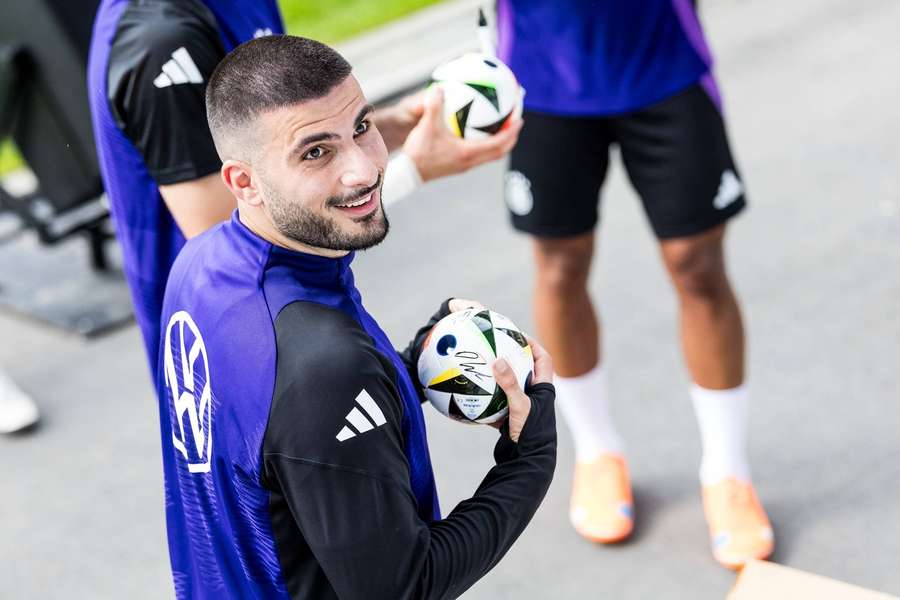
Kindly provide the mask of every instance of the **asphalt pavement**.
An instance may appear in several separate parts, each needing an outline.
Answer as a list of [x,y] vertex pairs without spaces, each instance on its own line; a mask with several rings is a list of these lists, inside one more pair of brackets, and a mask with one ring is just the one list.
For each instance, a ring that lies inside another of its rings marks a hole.
[[[733,146],[749,191],[750,209],[733,223],[728,240],[729,268],[747,320],[752,411],[751,449],[756,485],[776,528],[777,562],[900,596],[900,105],[900,4],[892,0],[718,0],[704,5],[703,18],[717,62]],[[0,598],[169,598],[172,592],[166,552],[157,408],[135,326],[90,341],[5,313],[0,315],[0,364],[37,398],[45,415],[42,425],[29,435],[0,438]],[[579,539],[566,522],[573,449],[565,427],[561,427],[557,475],[539,514],[506,558],[463,597],[467,599],[723,599],[735,578],[710,557],[697,482],[700,446],[687,391],[689,382],[678,350],[675,302],[638,201],[616,159],[603,195],[603,221],[591,289],[602,311],[615,416],[626,439],[636,491],[637,529],[632,540],[616,547],[598,547]],[[492,165],[433,184],[390,210],[392,231],[384,244],[357,257],[354,270],[366,304],[399,347],[446,296],[475,297],[531,330],[530,291],[533,276],[528,240],[510,231],[501,199],[502,165]],[[460,426],[426,407],[430,444],[445,512],[472,493],[489,465],[495,430]],[[82,264],[84,248],[75,244],[54,250],[58,258]]]

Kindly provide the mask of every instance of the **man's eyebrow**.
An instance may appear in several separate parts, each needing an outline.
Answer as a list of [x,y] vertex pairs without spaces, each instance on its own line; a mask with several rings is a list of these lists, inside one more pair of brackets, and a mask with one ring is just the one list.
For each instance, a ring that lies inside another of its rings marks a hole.
[[358,123],[362,121],[366,116],[374,111],[373,105],[367,103],[360,111],[355,119],[354,123]]
[[[322,132],[310,135],[303,138],[293,146],[291,153],[294,154],[301,151],[307,146],[314,143],[329,140],[339,139],[339,135],[332,132]],[[359,111],[354,123],[357,124],[362,121],[366,116],[374,111],[374,105],[368,104]]]
[[337,134],[329,132],[321,132],[319,133],[313,134],[303,138],[293,146],[292,153],[297,152],[301,150],[310,144],[323,141],[336,139],[340,138]]

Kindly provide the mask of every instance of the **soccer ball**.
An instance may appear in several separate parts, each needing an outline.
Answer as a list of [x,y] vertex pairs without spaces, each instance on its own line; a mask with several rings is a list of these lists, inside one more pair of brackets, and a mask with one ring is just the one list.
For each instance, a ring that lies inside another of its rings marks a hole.
[[521,115],[523,92],[511,70],[497,58],[477,53],[469,53],[438,67],[432,74],[433,84],[439,86],[444,91],[444,119],[451,131],[459,137],[470,139],[484,138],[494,134],[508,126],[512,119]]
[[510,365],[520,386],[526,387],[534,370],[533,353],[524,335],[511,320],[496,312],[481,308],[455,312],[438,322],[425,340],[418,362],[418,375],[427,398],[438,411],[451,418],[468,423],[493,423],[502,419],[508,414],[507,396],[494,379],[491,365],[496,358],[505,358]]

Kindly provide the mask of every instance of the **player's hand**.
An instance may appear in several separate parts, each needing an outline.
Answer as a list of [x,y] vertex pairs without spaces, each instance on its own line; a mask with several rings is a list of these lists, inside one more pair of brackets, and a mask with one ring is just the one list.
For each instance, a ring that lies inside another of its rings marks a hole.
[[406,96],[392,106],[377,109],[373,115],[373,120],[383,139],[388,150],[392,152],[401,147],[415,126],[421,121],[425,108],[424,102],[425,90]]
[[[492,366],[493,373],[496,381],[507,395],[509,409],[508,424],[509,436],[512,441],[517,443],[531,409],[531,399],[519,385],[514,372],[506,360],[501,358],[495,361]],[[553,367],[550,355],[539,343],[530,336],[526,336],[533,353],[534,361],[534,371],[532,379],[532,384],[552,382]]]
[[449,301],[448,306],[451,313],[457,312],[469,309],[485,309],[484,305],[477,301],[459,298],[454,298]]
[[516,144],[523,122],[519,117],[505,129],[485,139],[467,140],[456,137],[446,126],[443,116],[443,91],[435,86],[426,91],[422,100],[422,114],[417,124],[408,135],[403,146],[403,152],[407,154],[415,164],[423,182],[450,175],[461,173],[481,164],[499,159],[509,153]]

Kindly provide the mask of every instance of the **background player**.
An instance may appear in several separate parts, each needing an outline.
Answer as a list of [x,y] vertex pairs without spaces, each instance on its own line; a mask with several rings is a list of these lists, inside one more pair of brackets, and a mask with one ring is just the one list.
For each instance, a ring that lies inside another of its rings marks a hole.
[[412,376],[421,342],[438,319],[449,313],[449,301],[419,333],[402,359],[363,305],[351,272],[352,251],[377,245],[389,231],[380,196],[388,152],[348,63],[333,50],[318,42],[289,36],[269,36],[240,45],[221,62],[210,79],[206,98],[212,134],[223,161],[221,176],[239,205],[230,221],[190,241],[175,261],[165,294],[159,387],[170,550],[178,598],[456,599],[500,560],[533,516],[549,486],[556,458],[550,357],[535,343],[535,383],[525,395],[505,360],[493,364],[496,379],[510,396],[510,416],[495,447],[496,462],[474,494],[441,521],[421,410],[422,395]]
[[[284,33],[276,0],[102,0],[96,17],[88,67],[90,101],[101,169],[115,227],[123,253],[123,268],[132,292],[137,322],[141,330],[152,371],[156,367],[161,303],[169,268],[185,240],[228,218],[235,207],[234,198],[223,185],[218,174],[220,163],[211,139],[204,113],[204,87],[219,60],[239,43],[264,35]],[[374,114],[390,150],[404,146],[400,178],[428,180],[467,169],[506,154],[517,139],[519,125],[488,140],[464,143],[451,135],[440,121],[440,96],[415,96]],[[417,122],[421,129],[408,136]]]
[[499,56],[509,64],[525,89],[526,126],[512,155],[506,182],[506,196],[514,227],[533,236],[536,268],[534,311],[539,334],[554,358],[560,405],[577,447],[571,506],[572,525],[586,538],[611,543],[627,537],[633,528],[633,501],[623,442],[610,418],[607,379],[600,349],[600,327],[586,287],[594,249],[598,195],[607,170],[609,145],[617,144],[630,179],[641,198],[678,298],[683,352],[693,383],[691,393],[704,445],[700,472],[705,510],[716,559],[732,568],[752,557],[766,557],[774,550],[771,527],[751,484],[746,445],[748,392],[744,372],[744,335],[740,311],[726,274],[723,247],[726,221],[745,208],[743,185],[729,150],[717,87],[710,71],[712,62],[693,5],[686,0],[528,2],[523,0],[498,1]]

